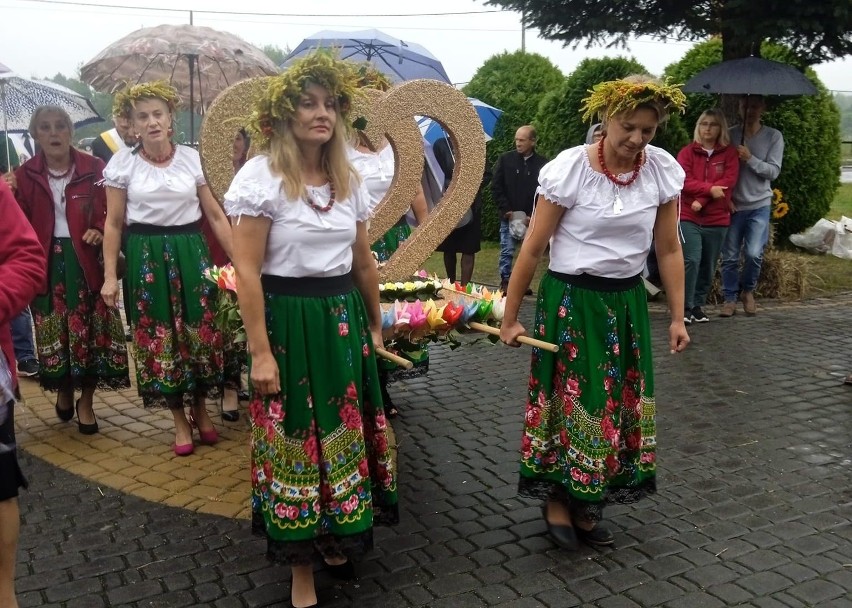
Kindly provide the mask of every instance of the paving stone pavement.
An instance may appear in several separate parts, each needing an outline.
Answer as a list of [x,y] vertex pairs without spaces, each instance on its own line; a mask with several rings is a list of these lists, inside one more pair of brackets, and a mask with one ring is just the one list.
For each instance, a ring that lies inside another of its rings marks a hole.
[[[659,438],[659,493],[640,503],[609,508],[606,515],[618,538],[615,549],[560,550],[548,539],[537,504],[516,497],[517,461],[529,352],[481,342],[453,351],[435,347],[429,376],[390,388],[404,413],[393,423],[399,440],[401,525],[376,529],[377,550],[359,565],[360,580],[342,585],[318,572],[320,607],[499,607],[692,608],[739,606],[767,608],[852,607],[852,388],[841,381],[852,368],[852,295],[793,304],[766,303],[754,319],[740,315],[689,328],[693,343],[684,355],[668,355],[663,308],[653,305]],[[24,433],[22,462],[32,485],[23,495],[17,586],[20,606],[97,607],[250,607],[290,605],[288,569],[266,562],[263,543],[251,537],[247,520],[155,503],[93,480],[48,462],[35,435]],[[234,465],[229,450],[222,451],[221,469]],[[80,442],[78,450],[96,449]]]

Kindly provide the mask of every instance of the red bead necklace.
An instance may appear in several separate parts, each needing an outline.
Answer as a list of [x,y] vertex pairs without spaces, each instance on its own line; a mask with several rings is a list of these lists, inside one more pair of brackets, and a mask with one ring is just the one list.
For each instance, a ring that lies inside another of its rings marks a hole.
[[598,159],[602,169],[603,174],[614,183],[619,186],[625,187],[630,185],[637,179],[642,166],[643,154],[640,153],[635,160],[632,175],[625,181],[621,180],[616,176],[610,172],[605,163],[604,156],[604,149],[605,136],[598,142]]
[[320,213],[326,213],[331,210],[336,201],[335,200],[335,190],[333,184],[329,183],[330,191],[330,198],[328,204],[324,207],[317,204],[315,202],[307,191],[305,191],[305,201],[311,208]]
[[140,146],[139,152],[144,158],[152,163],[157,164],[162,164],[170,161],[174,158],[176,151],[176,145],[171,144],[170,152],[166,155],[162,157],[156,157],[151,155],[145,150],[144,146]]

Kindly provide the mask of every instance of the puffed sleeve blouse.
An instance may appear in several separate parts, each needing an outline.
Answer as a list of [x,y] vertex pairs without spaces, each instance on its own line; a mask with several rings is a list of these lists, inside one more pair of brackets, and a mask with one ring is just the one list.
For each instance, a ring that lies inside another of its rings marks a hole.
[[[336,201],[329,211],[324,212],[313,209],[303,197],[289,201],[282,188],[282,178],[271,173],[266,155],[259,155],[249,160],[238,172],[225,196],[224,206],[226,214],[238,223],[240,216],[264,217],[272,220],[261,273],[286,277],[322,277],[339,276],[352,271],[352,247],[355,241],[357,223],[370,219],[369,196],[364,186],[356,177],[352,177],[349,198]],[[319,208],[327,206],[331,196],[330,185],[317,187],[308,186],[308,194]]]
[[[678,198],[683,186],[685,173],[675,159],[662,149],[650,145],[645,147],[645,160],[635,181],[628,186],[619,186],[591,166],[586,145],[565,150],[541,169],[537,194],[566,209],[551,239],[550,269],[556,272],[575,275],[584,273],[609,278],[630,278],[642,272],[651,244],[658,207]],[[616,176],[624,182],[630,177],[629,173]]]
[[125,219],[127,224],[137,223],[164,226],[176,226],[190,224],[201,219],[202,211],[197,192],[198,187],[206,184],[198,152],[190,147],[178,145],[174,157],[167,167],[157,167],[144,160],[135,149],[125,148],[116,153],[109,162],[103,172],[105,185],[126,190],[127,194]]

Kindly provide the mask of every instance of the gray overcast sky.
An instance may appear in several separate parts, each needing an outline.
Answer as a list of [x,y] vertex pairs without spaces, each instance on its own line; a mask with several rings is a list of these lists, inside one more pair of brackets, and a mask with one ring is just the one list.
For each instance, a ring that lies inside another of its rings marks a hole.
[[[312,2],[274,2],[267,0],[81,0],[88,4],[112,4],[123,8],[110,8],[18,0],[0,0],[0,62],[23,76],[51,77],[58,71],[69,76],[106,46],[135,29],[167,23],[189,23],[189,10],[195,10],[193,23],[231,32],[258,46],[269,44],[294,47],[304,38],[322,29],[348,30],[377,28],[401,39],[422,44],[441,60],[451,79],[457,83],[467,82],[486,59],[498,52],[519,50],[521,41],[519,13],[506,12],[436,17],[273,17],[212,14],[203,11],[231,11],[307,14],[373,14],[472,11],[491,10],[480,0],[431,0],[427,2],[408,2],[397,0],[316,0]],[[629,50],[598,48],[572,50],[539,38],[536,30],[528,30],[526,36],[527,50],[545,55],[567,75],[586,57],[632,55],[653,73],[659,74],[666,65],[679,59],[692,45],[688,42],[664,42],[648,39],[632,40]],[[814,67],[824,83],[831,90],[852,92],[852,57]],[[154,10],[164,8],[186,10],[181,12]]]

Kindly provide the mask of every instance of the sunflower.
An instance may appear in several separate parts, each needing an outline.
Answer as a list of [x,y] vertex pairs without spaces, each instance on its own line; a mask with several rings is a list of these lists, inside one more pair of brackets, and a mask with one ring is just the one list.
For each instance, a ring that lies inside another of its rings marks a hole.
[[773,219],[779,219],[784,217],[789,211],[789,206],[786,202],[782,201],[774,205],[773,204],[772,215]]

